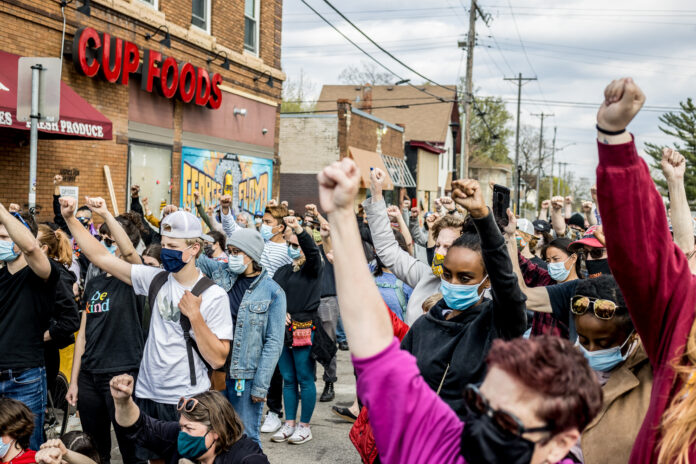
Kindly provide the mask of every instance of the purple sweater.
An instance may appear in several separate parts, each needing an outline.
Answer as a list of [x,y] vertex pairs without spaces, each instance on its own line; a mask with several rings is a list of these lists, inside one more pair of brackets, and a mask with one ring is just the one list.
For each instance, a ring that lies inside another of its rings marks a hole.
[[[416,358],[409,353],[400,349],[397,338],[383,351],[369,358],[352,358],[357,375],[357,389],[359,397],[368,408],[370,421],[381,460],[383,464],[413,463],[467,464],[460,452],[461,435],[464,426],[452,409],[431,390],[421,376],[416,364]],[[558,464],[573,464],[572,459],[565,459]]]

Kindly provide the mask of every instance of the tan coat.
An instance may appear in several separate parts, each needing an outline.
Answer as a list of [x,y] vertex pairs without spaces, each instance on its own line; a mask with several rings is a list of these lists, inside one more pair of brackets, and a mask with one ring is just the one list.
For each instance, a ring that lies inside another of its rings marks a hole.
[[582,434],[581,443],[585,464],[627,464],[632,448],[647,411],[649,404],[653,381],[652,368],[641,342],[626,361],[613,372],[603,388],[604,401],[600,413],[588,426]]

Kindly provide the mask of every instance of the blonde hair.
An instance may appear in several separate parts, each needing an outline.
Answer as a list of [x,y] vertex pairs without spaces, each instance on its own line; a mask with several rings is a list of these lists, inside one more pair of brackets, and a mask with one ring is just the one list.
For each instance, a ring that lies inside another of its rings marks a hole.
[[423,301],[422,308],[424,312],[425,313],[429,312],[442,298],[442,294],[441,293],[437,293],[430,296]]
[[191,246],[197,244],[199,245],[199,250],[197,254],[196,253],[196,258],[200,257],[201,254],[204,250],[204,240],[200,238],[194,238],[190,239],[185,239],[185,242],[187,246]]
[[46,224],[40,224],[38,227],[39,235],[38,233],[40,246],[47,246],[48,249],[46,254],[50,258],[66,266],[70,266],[72,262],[72,247],[70,241],[65,233],[61,229],[54,230]]
[[673,361],[672,366],[676,374],[675,382],[681,381],[682,385],[671,401],[669,407],[664,411],[661,424],[661,439],[659,445],[658,464],[688,464],[690,447],[696,440],[696,394],[693,390],[696,383],[696,323],[693,323],[688,337],[685,351],[682,357]]

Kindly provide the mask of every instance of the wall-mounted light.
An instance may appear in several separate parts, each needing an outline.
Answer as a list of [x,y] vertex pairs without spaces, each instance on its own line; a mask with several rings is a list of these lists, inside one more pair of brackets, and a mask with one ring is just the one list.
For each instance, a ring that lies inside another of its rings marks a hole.
[[90,0],[83,0],[83,5],[77,8],[76,10],[81,13],[87,16],[91,16],[90,5]]
[[265,72],[257,76],[253,79],[256,84],[261,78],[262,77],[267,74],[268,78],[266,82],[267,85],[272,88],[274,87],[274,80],[272,76],[269,72]]
[[234,116],[240,115],[242,116],[246,116],[247,114],[247,109],[245,108],[237,108],[235,107],[233,111]]
[[209,65],[219,57],[224,55],[224,60],[220,65],[223,69],[229,70],[230,68],[230,64],[229,60],[225,51],[218,51],[213,57],[206,60]]
[[171,37],[167,25],[162,25],[157,28],[153,34],[149,34],[149,33],[145,35],[145,40],[149,40],[153,38],[159,34],[157,33],[163,32],[165,37],[158,42],[167,48],[171,48]]
[[263,128],[262,130],[262,134],[265,135],[268,133],[268,129],[267,128]]

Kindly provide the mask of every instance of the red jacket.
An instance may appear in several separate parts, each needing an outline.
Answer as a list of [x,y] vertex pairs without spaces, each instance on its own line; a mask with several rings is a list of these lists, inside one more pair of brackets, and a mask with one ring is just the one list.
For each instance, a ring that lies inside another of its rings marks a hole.
[[[356,421],[352,427],[349,436],[351,441],[360,455],[364,463],[370,464],[374,462],[378,454],[372,430],[368,418],[368,411],[366,407],[363,407],[360,412]],[[394,335],[401,341],[409,330],[409,326],[398,318],[393,311],[387,308],[391,319]]]
[[[669,231],[664,204],[651,178],[647,164],[638,155],[634,142],[618,145],[599,144],[599,166],[597,170],[598,200],[607,242],[606,246],[611,270],[621,289],[636,329],[642,340],[654,372],[654,381],[649,408],[633,449],[630,462],[644,464],[657,462],[661,417],[679,388],[671,363],[682,356],[695,317],[696,299],[696,279],[691,273],[685,256],[673,241]],[[696,448],[693,444],[688,456],[691,462],[696,462]]]
[[35,459],[36,452],[32,450],[27,449],[21,454],[12,459],[8,464],[33,464],[36,462]]

